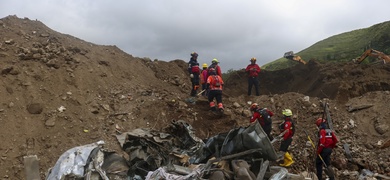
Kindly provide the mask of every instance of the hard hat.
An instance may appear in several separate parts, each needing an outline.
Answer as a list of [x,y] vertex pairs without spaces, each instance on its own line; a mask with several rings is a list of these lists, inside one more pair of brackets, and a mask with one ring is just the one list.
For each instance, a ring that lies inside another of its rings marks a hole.
[[197,57],[199,55],[195,52],[192,52],[191,55],[193,57]]
[[253,111],[257,109],[258,108],[258,104],[256,103],[252,103],[250,107],[250,110]]
[[316,121],[316,125],[319,126],[320,126],[321,122],[322,123],[327,121],[321,118],[318,118]]
[[207,68],[208,66],[205,62],[202,66],[203,68]]
[[219,63],[219,62],[215,57],[212,61],[213,65],[215,63]]
[[282,114],[285,116],[292,116],[292,111],[289,109],[284,109],[283,111],[282,109]]
[[256,61],[256,59],[257,58],[253,57],[249,60],[252,61]]

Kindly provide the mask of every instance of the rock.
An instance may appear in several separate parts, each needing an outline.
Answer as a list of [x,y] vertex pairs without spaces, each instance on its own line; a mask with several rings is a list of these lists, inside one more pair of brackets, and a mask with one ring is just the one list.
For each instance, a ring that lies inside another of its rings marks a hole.
[[371,144],[367,143],[364,144],[364,145],[366,148],[371,150],[372,148],[373,150],[373,146]]
[[379,123],[375,123],[374,126],[375,130],[381,135],[385,134],[389,129],[389,126],[384,124]]
[[347,159],[343,158],[336,158],[332,161],[332,165],[338,169],[347,169],[347,165],[348,163]]
[[55,119],[55,117],[51,117],[47,119],[45,123],[45,124],[47,127],[51,127],[55,126],[56,117]]
[[31,103],[33,104],[29,104],[27,107],[27,111],[31,114],[41,114],[43,110],[43,106],[39,103]]
[[11,45],[15,43],[16,42],[12,39],[8,40],[7,41],[6,39],[5,44]]
[[251,117],[252,116],[252,112],[251,114],[250,110],[244,109],[246,110],[243,110],[241,114],[243,115],[241,116],[247,117]]
[[98,114],[99,113],[99,109],[97,108],[92,107],[90,110],[93,114]]
[[9,56],[9,54],[5,52],[0,52],[0,57],[5,57]]
[[184,107],[185,108],[189,106],[184,102],[182,101],[178,101],[179,108],[183,108]]
[[236,102],[235,102],[233,103],[233,107],[238,108],[242,106],[238,103]]

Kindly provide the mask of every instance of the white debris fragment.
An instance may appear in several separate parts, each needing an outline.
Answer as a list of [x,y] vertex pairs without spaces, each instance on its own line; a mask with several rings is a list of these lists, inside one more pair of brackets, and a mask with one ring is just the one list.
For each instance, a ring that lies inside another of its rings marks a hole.
[[382,146],[383,142],[382,140],[379,140],[377,143],[378,146]]
[[349,126],[351,127],[355,127],[356,126],[354,121],[351,119],[349,121]]
[[66,110],[67,109],[63,106],[60,106],[58,109],[59,112],[62,112]]

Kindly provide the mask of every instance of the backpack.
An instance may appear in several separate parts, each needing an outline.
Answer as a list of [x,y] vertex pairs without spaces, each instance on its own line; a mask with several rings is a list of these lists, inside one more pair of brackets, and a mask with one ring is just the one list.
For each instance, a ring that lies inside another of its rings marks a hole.
[[273,123],[272,122],[271,116],[270,116],[265,108],[260,108],[256,110],[261,116],[264,121],[265,125],[269,125]]
[[217,75],[213,75],[214,81],[213,80],[213,85],[214,87],[218,87],[218,89],[221,85],[219,78]]

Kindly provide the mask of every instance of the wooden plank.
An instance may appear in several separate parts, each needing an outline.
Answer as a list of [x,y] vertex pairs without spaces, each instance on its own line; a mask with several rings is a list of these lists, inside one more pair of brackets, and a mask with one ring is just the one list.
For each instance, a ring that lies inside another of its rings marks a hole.
[[360,110],[369,108],[375,105],[369,104],[363,104],[365,105],[350,106],[348,108],[348,112],[351,112]]

